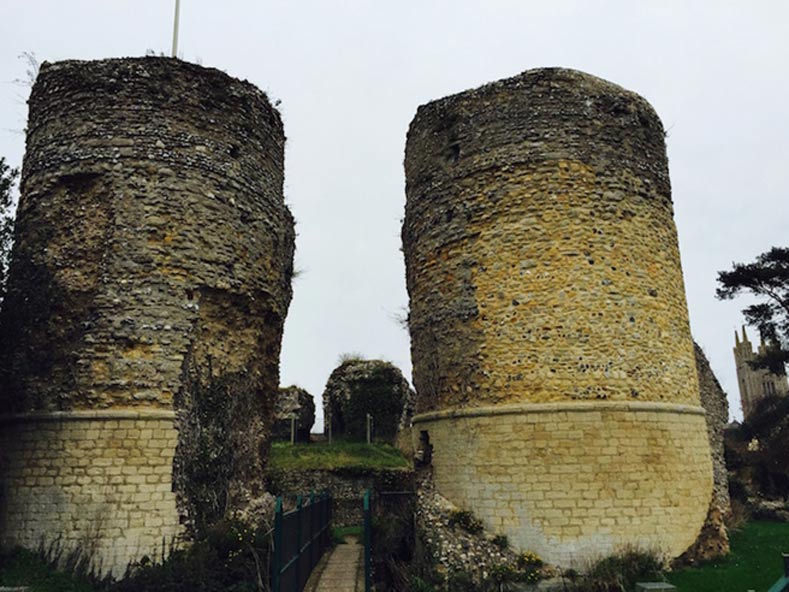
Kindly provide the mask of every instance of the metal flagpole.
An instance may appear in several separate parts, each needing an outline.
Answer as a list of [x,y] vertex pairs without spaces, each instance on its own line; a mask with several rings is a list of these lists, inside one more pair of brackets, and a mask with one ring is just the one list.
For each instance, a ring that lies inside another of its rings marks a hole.
[[179,24],[180,4],[180,0],[175,0],[175,14],[173,36],[172,57],[177,58],[177,50],[178,40]]

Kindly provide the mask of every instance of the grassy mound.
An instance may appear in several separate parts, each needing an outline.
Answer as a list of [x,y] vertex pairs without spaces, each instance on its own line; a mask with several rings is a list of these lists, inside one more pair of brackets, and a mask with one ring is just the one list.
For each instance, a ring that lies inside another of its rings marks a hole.
[[331,444],[325,443],[299,444],[292,445],[288,443],[273,443],[269,463],[270,468],[286,470],[353,468],[384,469],[403,469],[410,468],[411,464],[396,448],[390,445],[377,443],[371,444],[352,442],[335,442]]

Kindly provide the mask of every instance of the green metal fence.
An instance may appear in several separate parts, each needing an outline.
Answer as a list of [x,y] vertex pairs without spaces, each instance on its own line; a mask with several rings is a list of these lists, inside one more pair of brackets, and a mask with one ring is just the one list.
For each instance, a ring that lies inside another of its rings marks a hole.
[[782,553],[782,557],[784,569],[784,574],[767,592],[784,592],[789,590],[789,553]]
[[363,526],[364,530],[363,534],[364,540],[364,580],[365,592],[372,592],[372,551],[371,547],[372,539],[372,520],[371,497],[371,490],[367,489],[364,495],[363,502],[364,524]]
[[271,574],[272,592],[301,592],[314,568],[323,554],[331,545],[331,517],[332,497],[327,491],[318,495],[311,493],[305,505],[302,496],[298,496],[295,509],[285,512],[283,508],[282,497],[277,497],[274,526],[274,546],[271,564]]

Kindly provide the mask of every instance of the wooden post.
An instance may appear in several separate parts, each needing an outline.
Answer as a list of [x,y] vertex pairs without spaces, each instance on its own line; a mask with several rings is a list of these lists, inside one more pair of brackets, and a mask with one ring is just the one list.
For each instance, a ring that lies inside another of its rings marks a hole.
[[366,440],[368,444],[370,444],[372,435],[371,431],[371,427],[372,417],[370,413],[366,413]]

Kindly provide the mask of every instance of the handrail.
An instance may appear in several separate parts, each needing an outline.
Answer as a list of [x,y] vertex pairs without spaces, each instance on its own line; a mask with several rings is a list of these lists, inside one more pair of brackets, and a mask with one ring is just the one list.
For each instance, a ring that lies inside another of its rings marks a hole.
[[371,548],[372,530],[371,489],[365,491],[363,502],[364,524],[364,578],[365,592],[372,592],[372,567]]
[[271,564],[271,574],[272,592],[302,592],[309,576],[319,561],[324,552],[331,544],[330,530],[331,524],[331,496],[327,491],[317,495],[312,491],[305,504],[303,496],[298,495],[295,509],[284,512],[282,498],[278,497],[276,502],[274,526],[274,547]]

